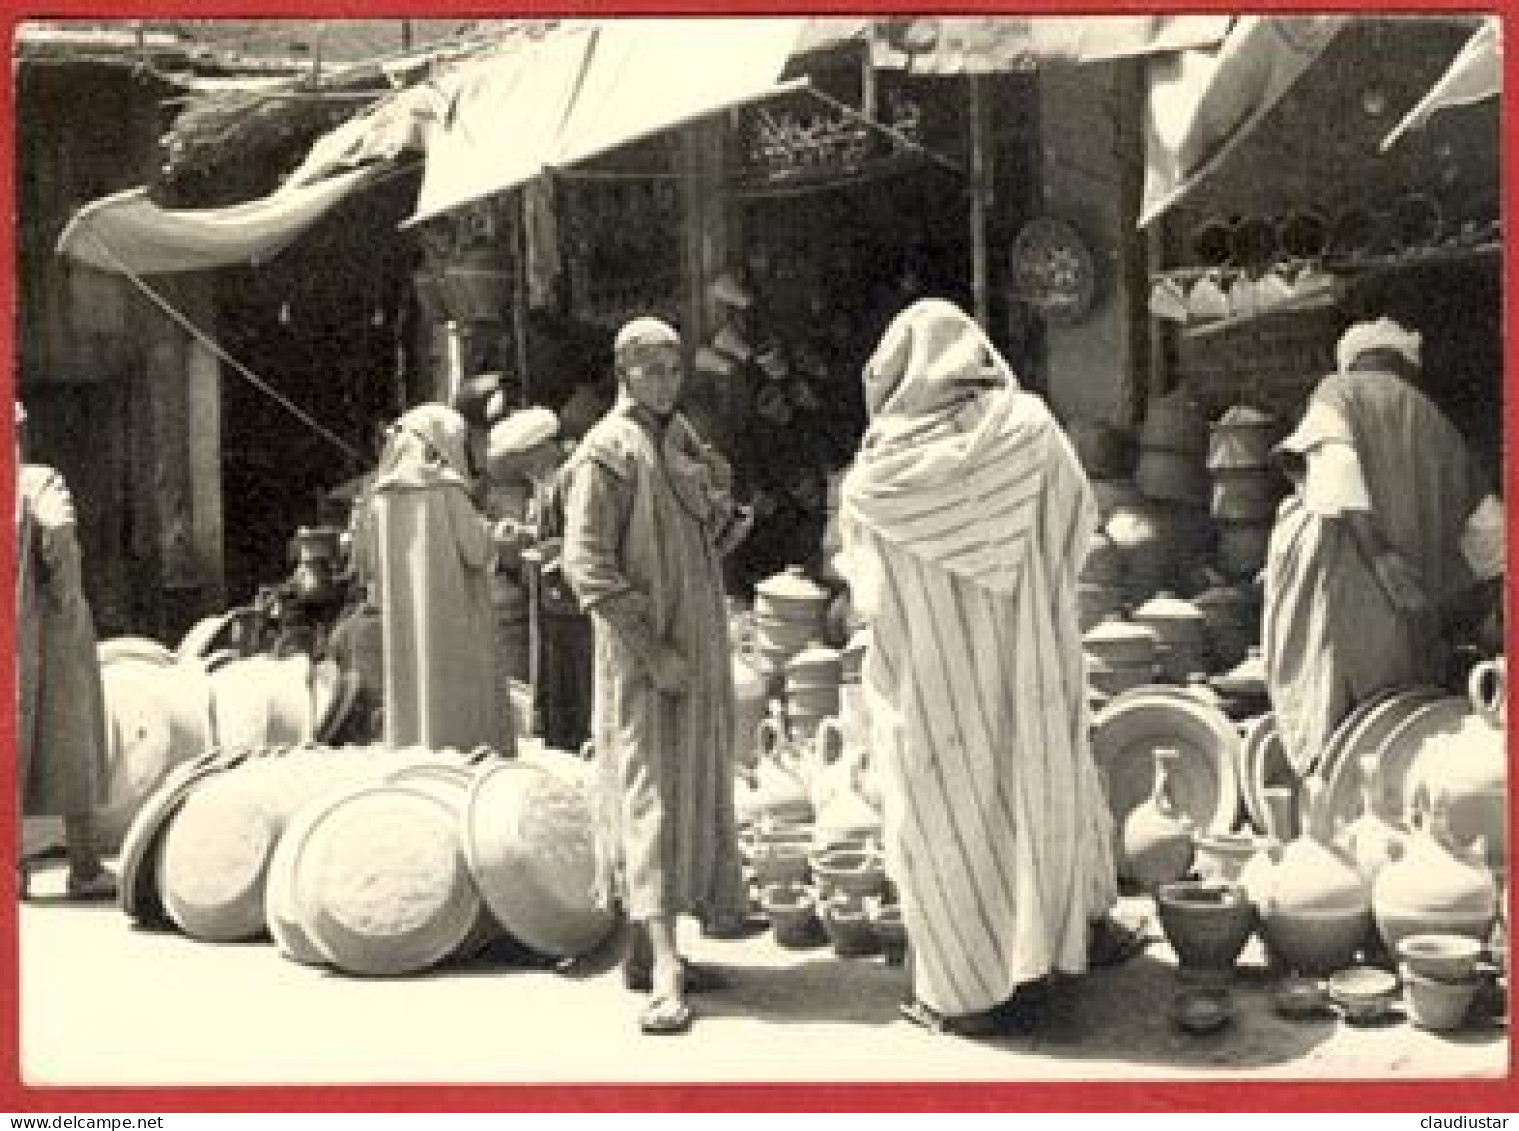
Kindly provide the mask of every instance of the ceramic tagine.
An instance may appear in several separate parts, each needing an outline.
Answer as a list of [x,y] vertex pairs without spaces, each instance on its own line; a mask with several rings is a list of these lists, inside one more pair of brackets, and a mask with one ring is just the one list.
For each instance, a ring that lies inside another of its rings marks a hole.
[[1457,934],[1484,941],[1488,938],[1498,909],[1498,887],[1484,864],[1485,846],[1478,842],[1460,853],[1451,848],[1446,810],[1439,806],[1428,813],[1421,825],[1409,839],[1405,853],[1379,871],[1373,891],[1373,906],[1378,930],[1390,953],[1396,953],[1398,941],[1409,935],[1421,933]]
[[1145,889],[1153,891],[1161,885],[1183,878],[1191,868],[1194,850],[1194,822],[1174,802],[1169,792],[1169,778],[1179,757],[1177,750],[1158,747],[1154,752],[1154,777],[1150,796],[1127,815],[1122,822],[1120,841],[1125,874]]

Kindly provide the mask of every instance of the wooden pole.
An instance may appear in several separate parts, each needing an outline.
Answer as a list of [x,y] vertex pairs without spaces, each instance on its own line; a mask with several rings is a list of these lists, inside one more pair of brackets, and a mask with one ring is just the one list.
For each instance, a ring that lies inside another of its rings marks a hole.
[[987,233],[987,207],[990,202],[992,189],[988,110],[985,95],[985,76],[969,75],[970,157],[970,212],[974,316],[983,329],[989,329],[989,287]]
[[525,191],[519,188],[512,193],[510,205],[513,267],[512,292],[512,321],[515,359],[522,407],[528,407],[532,402],[528,355],[528,283],[525,209],[527,205]]

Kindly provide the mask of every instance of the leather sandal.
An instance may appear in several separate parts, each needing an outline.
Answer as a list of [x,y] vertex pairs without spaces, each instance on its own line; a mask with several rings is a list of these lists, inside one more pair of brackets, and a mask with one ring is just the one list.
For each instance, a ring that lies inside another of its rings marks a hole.
[[692,1015],[688,1006],[678,997],[657,996],[651,999],[639,1017],[639,1029],[646,1035],[673,1035],[685,1033],[691,1027]]

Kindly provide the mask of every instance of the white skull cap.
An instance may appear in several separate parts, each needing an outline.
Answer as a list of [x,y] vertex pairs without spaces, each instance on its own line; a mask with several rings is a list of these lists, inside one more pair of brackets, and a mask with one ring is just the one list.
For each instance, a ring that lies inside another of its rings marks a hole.
[[1375,349],[1387,349],[1397,352],[1417,367],[1421,362],[1422,335],[1417,332],[1409,330],[1390,318],[1383,317],[1374,321],[1362,322],[1351,326],[1340,338],[1336,348],[1336,362],[1338,370],[1346,373],[1362,353]]
[[614,354],[620,354],[631,348],[655,346],[680,346],[680,337],[676,330],[663,320],[652,317],[640,317],[625,324],[617,334],[614,345]]

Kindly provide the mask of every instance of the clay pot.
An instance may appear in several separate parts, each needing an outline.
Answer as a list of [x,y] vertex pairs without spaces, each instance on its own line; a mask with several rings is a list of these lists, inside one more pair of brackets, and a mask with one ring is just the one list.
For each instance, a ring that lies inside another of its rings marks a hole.
[[1464,982],[1475,978],[1483,944],[1466,936],[1431,933],[1406,936],[1398,945],[1397,956],[1415,976],[1443,982]]
[[813,641],[785,665],[787,691],[820,688],[836,689],[842,678],[841,653],[817,641]]
[[1121,831],[1122,872],[1146,890],[1155,890],[1161,885],[1183,878],[1190,871],[1193,855],[1193,821],[1173,801],[1168,790],[1168,776],[1179,755],[1175,750],[1159,749],[1154,752],[1155,773],[1150,797],[1134,809],[1124,818]]
[[1194,850],[1195,868],[1201,879],[1224,883],[1238,883],[1250,861],[1258,854],[1270,846],[1272,842],[1267,838],[1248,833],[1222,833],[1200,832],[1194,835]]
[[902,966],[905,960],[907,944],[907,936],[899,904],[876,901],[869,904],[872,925],[880,951],[886,964],[890,966]]
[[1179,387],[1170,394],[1151,400],[1148,404],[1139,440],[1143,447],[1159,449],[1202,456],[1206,449],[1209,424],[1185,387]]
[[1254,929],[1254,910],[1244,890],[1236,885],[1204,881],[1178,881],[1160,885],[1156,896],[1160,920],[1165,934],[1182,966],[1205,969],[1227,969],[1233,966]]
[[1206,464],[1209,471],[1216,472],[1227,469],[1268,467],[1271,448],[1276,425],[1273,417],[1249,406],[1237,405],[1229,409],[1211,426]]
[[1496,883],[1479,861],[1462,858],[1452,852],[1442,838],[1448,833],[1440,810],[1435,811],[1428,825],[1412,835],[1401,858],[1380,869],[1372,892],[1377,928],[1389,952],[1395,953],[1402,938],[1419,933],[1451,933],[1486,941],[1498,909]]
[[1090,479],[1099,480],[1112,478],[1123,474],[1128,462],[1129,441],[1123,430],[1107,423],[1078,417],[1068,421],[1065,429],[1079,460]]
[[782,621],[807,623],[816,627],[821,627],[831,597],[828,591],[807,577],[801,566],[793,565],[779,573],[755,585],[755,610],[758,617],[768,616]]
[[1088,546],[1088,551],[1080,575],[1081,582],[1116,585],[1121,581],[1123,573],[1123,560],[1121,552],[1106,533],[1101,530],[1094,532]]
[[1154,630],[1147,626],[1111,617],[1083,635],[1082,646],[1087,654],[1112,666],[1129,666],[1154,665],[1157,640]]
[[877,953],[877,936],[867,908],[860,899],[841,893],[822,902],[820,918],[835,952],[840,957],[855,957]]
[[1263,936],[1272,955],[1287,968],[1304,974],[1326,975],[1351,964],[1370,931],[1372,920],[1370,893],[1358,872],[1339,854],[1309,837],[1299,837],[1273,857],[1274,865],[1260,877],[1242,877],[1242,882],[1255,885],[1251,891],[1261,917]]
[[872,850],[861,848],[831,848],[815,854],[809,860],[820,898],[827,900],[840,893],[859,899],[880,896],[884,887],[885,875],[880,854]]
[[1246,579],[1253,577],[1265,564],[1271,531],[1270,523],[1221,522],[1217,523],[1217,541],[1216,560],[1219,567],[1229,578]]
[[1448,982],[1424,977],[1405,967],[1400,971],[1404,981],[1405,1001],[1410,1018],[1420,1028],[1439,1032],[1455,1030],[1464,1024],[1481,985],[1480,979],[1473,979],[1462,982]]
[[1142,449],[1135,472],[1135,482],[1144,496],[1150,499],[1206,506],[1209,496],[1209,482],[1199,454],[1195,452],[1182,452],[1164,448],[1147,446]]
[[812,945],[816,941],[818,924],[814,894],[800,883],[769,884],[762,888],[760,899],[761,908],[770,921],[776,944],[786,948],[798,948]]
[[1083,581],[1078,582],[1078,603],[1080,624],[1084,633],[1121,613],[1125,600],[1125,591],[1121,585]]
[[1210,512],[1216,519],[1238,523],[1269,524],[1275,513],[1278,500],[1277,478],[1266,469],[1246,468],[1232,468],[1214,471],[1210,495]]
[[1137,608],[1132,615],[1133,623],[1148,627],[1153,631],[1158,642],[1167,645],[1184,645],[1200,648],[1206,644],[1206,620],[1203,613],[1191,602],[1179,598],[1168,592],[1160,592]]

